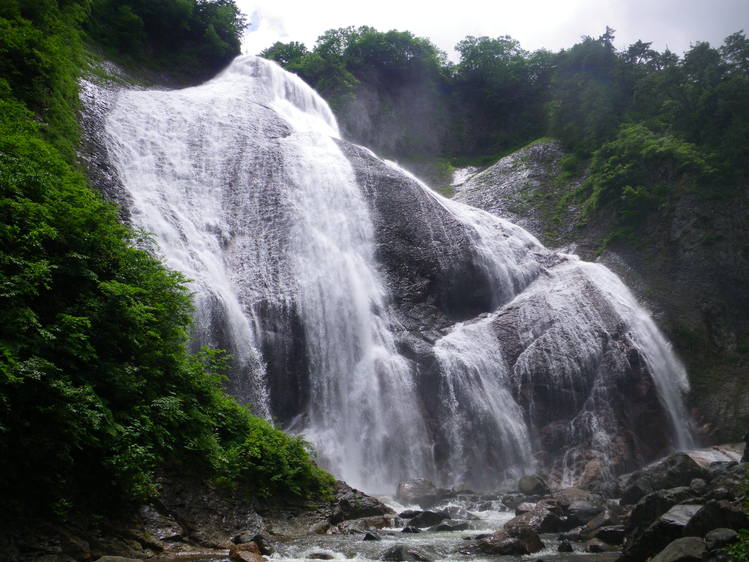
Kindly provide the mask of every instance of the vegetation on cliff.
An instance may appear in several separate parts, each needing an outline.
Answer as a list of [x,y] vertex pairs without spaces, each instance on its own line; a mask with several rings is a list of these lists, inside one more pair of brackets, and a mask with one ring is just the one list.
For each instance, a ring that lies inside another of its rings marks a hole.
[[[331,103],[347,135],[390,156],[408,159],[445,159],[458,163],[472,160],[482,162],[515,149],[545,134],[559,139],[584,162],[600,149],[599,162],[627,136],[631,142],[635,124],[648,129],[655,138],[668,139],[667,143],[689,143],[697,158],[704,160],[714,192],[733,193],[747,178],[749,153],[749,41],[742,31],[730,35],[719,49],[698,41],[682,58],[669,51],[656,52],[648,42],[638,41],[621,52],[613,47],[614,30],[609,28],[598,38],[587,37],[572,47],[556,53],[543,50],[528,53],[512,37],[467,37],[456,45],[461,60],[454,65],[429,41],[407,32],[380,32],[369,27],[332,29],[321,36],[311,51],[299,43],[278,43],[260,53],[303,77]],[[650,180],[648,187],[672,185],[677,178],[657,178],[658,159],[651,159]]]
[[[192,305],[183,277],[167,269],[148,251],[149,239],[118,222],[116,209],[90,189],[75,162],[77,80],[83,61],[84,27],[103,36],[110,32],[98,15],[117,4],[120,15],[128,12],[147,19],[139,45],[117,45],[135,57],[161,48],[152,34],[176,21],[167,6],[199,20],[207,40],[189,39],[196,65],[212,61],[214,71],[225,57],[237,53],[241,22],[232,1],[110,2],[102,0],[47,0],[31,2],[4,2],[0,8],[0,274],[0,495],[3,499],[2,518],[109,510],[154,497],[158,492],[155,476],[169,469],[225,483],[256,497],[311,497],[329,494],[332,478],[313,464],[303,441],[287,436],[222,393],[222,353],[208,350],[192,355],[187,348]],[[214,33],[231,47],[216,56]],[[223,14],[204,27],[206,14]],[[147,11],[156,4],[165,10],[160,15]]]

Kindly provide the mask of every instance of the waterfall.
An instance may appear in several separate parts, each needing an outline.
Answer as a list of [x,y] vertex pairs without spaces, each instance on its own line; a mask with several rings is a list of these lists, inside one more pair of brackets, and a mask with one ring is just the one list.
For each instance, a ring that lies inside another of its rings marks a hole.
[[[393,217],[378,217],[349,157],[345,155],[335,119],[325,101],[299,79],[260,57],[242,56],[216,78],[200,86],[174,91],[120,90],[106,119],[107,150],[131,202],[131,222],[151,235],[163,261],[189,278],[196,305],[196,340],[228,349],[234,358],[229,389],[261,416],[276,419],[314,444],[322,465],[354,486],[388,492],[399,479],[424,475],[444,485],[466,484],[489,489],[538,466],[539,451],[552,433],[562,450],[544,466],[556,466],[570,478],[580,470],[570,465],[572,457],[615,465],[625,419],[616,388],[639,376],[652,382],[657,404],[671,427],[664,429],[671,448],[689,444],[681,395],[687,390],[686,373],[663,336],[617,277],[603,267],[549,251],[526,231],[490,214],[440,197],[399,170],[390,169],[414,202],[412,211],[427,218],[429,243],[418,251],[435,252],[434,278],[459,250],[457,244],[448,253],[440,240],[466,240],[478,282],[492,288],[484,311],[475,317],[442,320],[442,326],[406,327],[402,300],[379,260],[386,249],[379,235]],[[450,226],[429,214],[437,209],[451,220]],[[370,153],[371,173],[382,162]],[[417,305],[438,311],[439,305],[429,302]]]

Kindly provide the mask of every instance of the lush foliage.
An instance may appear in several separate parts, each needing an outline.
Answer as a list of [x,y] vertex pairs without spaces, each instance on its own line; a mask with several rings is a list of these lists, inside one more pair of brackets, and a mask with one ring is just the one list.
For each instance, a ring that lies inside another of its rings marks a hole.
[[586,184],[590,194],[586,202],[587,211],[590,212],[612,204],[616,214],[617,226],[627,228],[639,226],[650,214],[656,212],[678,193],[679,189],[711,186],[711,169],[698,149],[692,144],[668,134],[657,134],[643,125],[623,125],[615,139],[606,143],[595,152]]
[[[726,193],[743,184],[749,171],[749,41],[741,31],[731,35],[719,49],[698,42],[681,58],[666,50],[663,54],[651,49],[649,43],[638,41],[621,52],[614,49],[614,30],[609,28],[598,38],[586,37],[572,48],[553,53],[544,50],[528,53],[512,37],[467,37],[456,45],[461,61],[453,65],[429,42],[405,32],[379,32],[367,27],[330,30],[320,37],[311,53],[300,43],[278,43],[261,54],[298,73],[328,99],[347,133],[354,139],[394,157],[448,158],[456,162],[479,161],[513,150],[544,134],[558,138],[584,161],[600,148],[599,163],[621,143],[631,145],[637,137],[650,145],[648,162],[657,167],[663,159],[652,152],[652,144],[664,139],[674,157],[688,145],[696,159],[710,163],[715,179]],[[682,178],[681,172],[668,180],[652,180],[664,185]],[[654,137],[642,133],[643,129],[630,129],[631,124],[646,127]],[[646,176],[657,177],[657,169],[642,172]]]
[[188,333],[192,310],[184,279],[163,267],[147,250],[149,241],[118,222],[116,210],[90,189],[72,161],[78,133],[75,126],[76,82],[82,51],[80,25],[85,21],[89,2],[52,1],[4,3],[0,16],[0,275],[0,491],[4,507],[1,517],[55,513],[62,516],[71,510],[102,510],[153,497],[157,492],[154,475],[174,468],[183,473],[243,485],[242,489],[257,496],[282,495],[298,498],[328,494],[331,478],[311,462],[303,441],[289,438],[222,393],[222,356],[214,351],[188,353]]
[[240,38],[246,22],[233,0],[90,0],[92,4],[92,13],[86,25],[89,34],[98,44],[108,48],[110,55],[115,54],[128,60],[166,70],[176,77],[191,80],[200,79],[209,76],[225,65],[240,52]]
[[[741,529],[739,532],[739,541],[727,549],[731,562],[749,562],[749,529]],[[744,507],[748,518],[749,516],[749,469],[746,476],[746,480],[744,488]]]

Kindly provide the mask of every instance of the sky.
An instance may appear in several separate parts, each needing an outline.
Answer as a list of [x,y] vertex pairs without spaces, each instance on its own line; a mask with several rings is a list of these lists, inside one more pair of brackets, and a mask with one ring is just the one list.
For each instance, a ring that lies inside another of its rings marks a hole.
[[523,48],[530,51],[543,48],[554,51],[570,47],[586,35],[597,37],[603,34],[607,25],[615,29],[615,47],[622,49],[640,39],[653,42],[652,47],[662,52],[666,47],[680,55],[696,41],[708,41],[714,46],[720,46],[727,35],[742,29],[749,35],[749,0],[463,0],[447,2],[443,0],[235,0],[240,8],[249,17],[250,25],[244,39],[244,52],[254,54],[278,41],[301,41],[311,48],[319,35],[331,28],[368,25],[380,31],[395,29],[428,38],[457,63],[454,46],[467,35],[496,37],[507,34],[518,40]]

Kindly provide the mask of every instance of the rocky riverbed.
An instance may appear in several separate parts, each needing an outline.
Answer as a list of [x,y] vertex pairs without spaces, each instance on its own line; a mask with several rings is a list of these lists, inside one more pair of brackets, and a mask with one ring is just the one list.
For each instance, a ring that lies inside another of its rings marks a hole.
[[233,495],[175,479],[164,482],[164,492],[158,505],[140,508],[137,517],[98,527],[36,528],[36,536],[0,544],[3,560],[127,562],[146,559],[159,562],[175,562],[183,560],[260,562],[264,560],[283,562],[317,560],[534,561],[566,560],[637,562],[651,559],[655,562],[701,560],[717,562],[728,560],[725,548],[737,539],[737,531],[749,525],[743,506],[747,464],[739,462],[741,446],[677,453],[614,481],[596,482],[584,488],[550,489],[542,475],[527,475],[510,489],[490,494],[438,488],[423,478],[400,483],[393,497],[372,498],[339,482],[334,500],[313,506],[262,507]]

